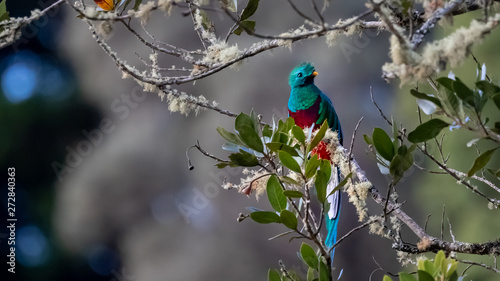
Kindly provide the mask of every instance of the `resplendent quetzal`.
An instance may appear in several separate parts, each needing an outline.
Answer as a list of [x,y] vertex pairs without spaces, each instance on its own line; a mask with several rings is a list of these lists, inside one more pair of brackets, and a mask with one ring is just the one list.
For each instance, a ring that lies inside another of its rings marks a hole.
[[[289,78],[289,83],[291,90],[288,106],[289,116],[295,120],[295,124],[302,128],[314,126],[314,129],[319,128],[326,119],[330,129],[338,132],[339,141],[342,146],[343,141],[341,126],[337,115],[331,101],[314,83],[314,79],[317,74],[313,65],[309,63],[302,63],[291,71]],[[340,210],[341,196],[339,190],[327,198],[330,205],[330,209],[325,217],[327,230],[327,236],[325,240],[326,246],[331,247],[335,244],[337,237],[337,227]],[[333,189],[340,181],[340,175],[337,167],[328,185],[326,194],[330,194]],[[330,160],[330,154],[326,149],[324,143],[321,148],[319,145],[315,152],[322,159],[326,159]],[[331,255],[333,259],[334,250]]]

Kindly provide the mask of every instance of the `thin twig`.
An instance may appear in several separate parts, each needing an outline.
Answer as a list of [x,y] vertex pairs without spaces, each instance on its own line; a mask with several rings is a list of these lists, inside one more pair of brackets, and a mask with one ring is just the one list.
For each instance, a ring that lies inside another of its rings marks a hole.
[[339,239],[337,241],[329,250],[330,253],[334,248],[335,248],[344,240],[354,233],[355,232],[364,228],[368,226],[373,223],[377,222],[378,220],[374,219],[376,220],[370,220],[352,229],[346,234]]
[[482,267],[489,270],[494,272],[498,274],[500,274],[500,270],[497,269],[486,264],[473,261],[458,259],[456,259],[457,261],[461,263],[473,265]]
[[441,240],[445,239],[444,238],[444,228],[445,228],[444,224],[445,212],[445,205],[443,205],[442,215],[441,228]]
[[[500,193],[500,188],[498,187],[492,182],[483,177],[479,177],[479,176],[474,175],[470,178],[477,180],[486,184],[496,191]],[[467,177],[467,174],[451,168],[448,168],[450,171],[456,174],[461,177]]]
[[365,117],[361,117],[357,123],[354,130],[351,140],[351,142],[348,159],[349,159],[349,171],[351,171],[351,159],[354,146],[355,137],[358,129],[360,125],[360,124],[364,118]]
[[280,268],[284,275],[292,281],[295,281],[295,279],[291,277],[288,271],[287,271],[285,266],[282,260],[279,260]]
[[390,126],[392,126],[392,122],[387,118],[381,109],[375,101],[374,98],[372,90],[372,86],[370,86],[370,95],[372,103],[373,103],[378,110],[380,114],[386,121]]
[[428,222],[432,214],[429,214],[426,219],[424,227],[424,231],[428,230],[427,229]]
[[324,29],[325,27],[325,22],[324,18],[322,14],[318,8],[316,4],[315,0],[310,0],[312,6],[317,15],[320,20],[322,28]]
[[423,171],[426,172],[433,174],[447,174],[446,172],[438,171],[433,171],[420,166],[418,164],[414,163],[413,164],[414,166]]
[[295,230],[291,230],[284,232],[274,236],[268,239],[269,241],[272,240],[288,235],[288,234],[296,232]]
[[450,221],[449,218],[447,218],[449,227],[450,235],[451,237],[453,242],[456,242],[456,239],[452,231],[452,226]]
[[290,5],[295,12],[300,16],[304,18],[306,20],[312,23],[314,23],[319,24],[316,21],[304,14],[301,10],[296,7],[292,0],[287,0]]

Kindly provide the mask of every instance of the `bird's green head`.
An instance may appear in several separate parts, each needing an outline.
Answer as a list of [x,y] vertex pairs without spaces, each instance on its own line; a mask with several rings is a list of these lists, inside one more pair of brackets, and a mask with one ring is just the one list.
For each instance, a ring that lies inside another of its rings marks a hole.
[[310,63],[302,63],[296,67],[292,70],[289,76],[289,84],[292,88],[299,87],[307,85],[312,84],[315,76],[318,74],[315,70],[314,66]]

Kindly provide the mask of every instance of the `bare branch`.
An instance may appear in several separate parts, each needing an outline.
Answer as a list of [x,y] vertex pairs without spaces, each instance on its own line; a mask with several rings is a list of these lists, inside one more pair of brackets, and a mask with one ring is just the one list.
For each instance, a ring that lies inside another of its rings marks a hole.
[[63,4],[67,0],[59,0],[44,9],[40,11],[36,10],[38,12],[33,12],[30,17],[18,18],[13,18],[0,22],[0,28],[2,31],[0,34],[0,48],[6,47],[12,44],[16,41],[21,37],[22,29],[26,26],[35,21],[43,17],[50,11]]
[[450,14],[456,10],[465,0],[452,0],[454,1],[447,2],[443,8],[438,8],[432,15],[419,29],[414,32],[411,43],[413,50],[417,48],[423,40],[425,35],[432,30],[437,22],[446,15]]
[[482,267],[489,270],[494,272],[498,274],[500,274],[500,270],[497,269],[493,267],[487,265],[483,263],[473,261],[458,259],[456,259],[457,261],[461,263],[473,265]]
[[[479,176],[474,175],[470,178],[477,180],[486,184],[496,191],[500,193],[500,188],[495,185],[495,184],[483,177],[479,177]],[[448,168],[450,171],[456,174],[460,177],[464,178],[467,177],[467,174],[451,168]]]

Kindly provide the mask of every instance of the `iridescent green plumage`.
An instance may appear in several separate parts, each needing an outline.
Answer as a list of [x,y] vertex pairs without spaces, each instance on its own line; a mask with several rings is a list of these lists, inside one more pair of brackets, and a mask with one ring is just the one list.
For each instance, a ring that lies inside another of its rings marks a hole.
[[[338,132],[340,144],[344,143],[343,142],[341,126],[337,115],[331,101],[314,83],[314,77],[318,74],[310,63],[303,63],[292,70],[289,76],[289,83],[291,90],[288,106],[289,114],[294,119],[296,124],[303,128],[313,126],[317,128],[326,120],[332,130]],[[337,236],[337,229],[340,210],[340,192],[338,191],[327,198],[330,205],[330,209],[325,217],[327,231],[328,231],[325,243],[329,248],[335,244]],[[340,174],[338,168],[336,168],[334,174],[327,188],[328,195],[340,181]],[[324,152],[318,151],[316,153],[322,158],[330,160],[328,156],[331,154],[327,151]],[[332,261],[334,252],[332,251]]]

